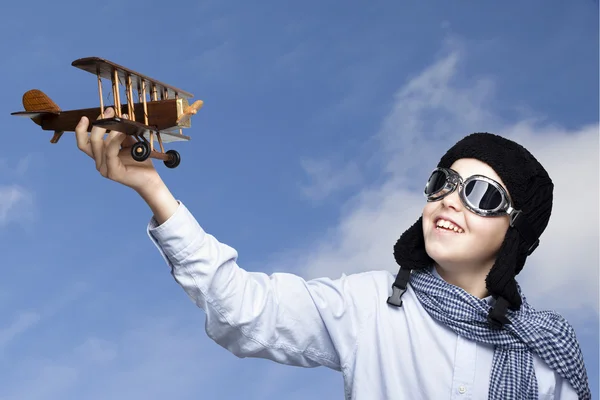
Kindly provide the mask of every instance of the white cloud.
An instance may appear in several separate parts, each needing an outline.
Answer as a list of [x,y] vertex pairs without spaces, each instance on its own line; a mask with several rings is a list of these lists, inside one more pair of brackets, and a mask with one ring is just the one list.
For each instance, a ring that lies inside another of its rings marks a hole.
[[32,216],[33,196],[30,191],[18,185],[8,185],[6,186],[0,186],[0,226],[6,225],[10,222],[24,218],[28,219]]
[[[6,184],[0,184],[0,228],[14,221],[21,223],[27,222],[32,220],[34,213],[34,197],[32,191],[18,184]],[[15,164],[3,158],[0,159],[0,176],[6,181],[23,178],[30,166],[31,162],[31,155],[27,155],[18,160]]]
[[414,180],[414,172],[423,173],[428,172],[433,168],[444,151],[465,134],[477,131],[496,131],[500,126],[499,120],[486,106],[494,93],[494,84],[490,78],[482,77],[472,80],[469,85],[462,87],[457,81],[456,76],[459,69],[462,53],[455,42],[448,42],[445,55],[397,91],[392,109],[383,122],[382,127],[377,136],[381,143],[380,152],[386,162],[384,171],[391,174],[391,179],[399,179],[406,183]]
[[[519,278],[529,301],[539,308],[568,309],[586,307],[598,312],[598,128],[598,124],[569,131],[548,124],[542,125],[529,121],[505,122],[488,106],[493,94],[493,80],[489,78],[470,80],[468,85],[461,86],[455,81],[463,53],[451,45],[446,54],[399,90],[393,106],[377,136],[382,146],[371,158],[382,158],[386,181],[378,187],[365,188],[347,206],[337,225],[315,241],[315,245],[303,251],[294,250],[294,254],[305,254],[293,269],[308,278],[323,276],[336,278],[343,274],[384,268],[396,273],[398,267],[393,259],[393,245],[402,232],[416,221],[425,203],[420,191],[428,174],[445,150],[465,135],[477,131],[488,131],[511,137],[526,146],[546,167],[555,182],[555,203],[552,220],[542,239],[542,244],[529,261]],[[328,169],[326,179],[317,180],[317,188],[336,175]],[[341,177],[348,167],[340,165]]]
[[599,212],[598,208],[599,190],[598,124],[585,127],[575,132],[570,132],[554,127],[537,128],[530,123],[525,123],[506,131],[508,136],[522,143],[525,147],[535,149],[536,158],[546,167],[555,184],[553,212],[548,228],[540,239],[540,247],[531,257],[529,263],[523,271],[520,279],[530,296],[545,307],[561,309],[590,308],[598,314],[599,250]]

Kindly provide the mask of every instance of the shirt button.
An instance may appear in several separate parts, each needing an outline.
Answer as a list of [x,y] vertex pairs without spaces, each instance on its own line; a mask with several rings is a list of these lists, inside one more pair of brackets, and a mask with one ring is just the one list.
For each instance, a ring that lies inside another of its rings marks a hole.
[[460,394],[464,394],[466,391],[466,390],[465,386],[463,386],[461,385],[458,389],[458,390]]

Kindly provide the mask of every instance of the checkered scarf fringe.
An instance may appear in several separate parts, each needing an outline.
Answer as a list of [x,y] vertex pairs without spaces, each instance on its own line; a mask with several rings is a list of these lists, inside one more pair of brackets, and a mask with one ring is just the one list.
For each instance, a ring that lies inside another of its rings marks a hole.
[[522,294],[523,304],[519,311],[508,311],[507,316],[513,324],[507,324],[503,330],[494,330],[488,326],[487,316],[491,307],[485,300],[476,298],[460,288],[446,282],[433,275],[430,270],[422,270],[411,273],[410,283],[421,303],[432,317],[450,328],[459,335],[471,340],[494,345],[495,349],[490,384],[489,399],[538,399],[538,390],[533,363],[533,353],[537,354],[551,368],[571,383],[581,400],[591,399],[590,389],[582,355],[574,330],[569,323],[556,313],[551,311],[536,311],[529,306]]

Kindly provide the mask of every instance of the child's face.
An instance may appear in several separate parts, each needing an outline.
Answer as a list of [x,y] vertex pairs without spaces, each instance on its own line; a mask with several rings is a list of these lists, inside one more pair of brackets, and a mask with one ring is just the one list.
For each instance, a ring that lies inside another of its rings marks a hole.
[[[459,199],[458,189],[441,200],[427,203],[423,211],[423,230],[426,250],[428,254],[442,269],[450,271],[458,271],[468,269],[491,268],[509,227],[509,216],[491,217],[484,217],[476,215],[467,209]],[[483,175],[498,182],[506,189],[505,185],[491,167],[481,161],[473,159],[459,159],[450,167],[460,174],[463,179],[476,174]],[[458,232],[437,228],[438,218],[452,221],[459,230]]]

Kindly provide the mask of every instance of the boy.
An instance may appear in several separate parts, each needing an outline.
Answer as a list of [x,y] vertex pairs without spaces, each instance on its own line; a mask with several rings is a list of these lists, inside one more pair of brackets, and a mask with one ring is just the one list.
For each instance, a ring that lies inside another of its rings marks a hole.
[[[427,201],[421,217],[399,239],[393,250],[400,269],[396,277],[386,271],[367,272],[339,278],[306,281],[295,275],[283,273],[270,275],[245,271],[236,264],[237,252],[205,232],[184,205],[173,197],[152,166],[151,160],[141,163],[132,160],[127,149],[132,140],[114,131],[103,141],[104,130],[94,127],[88,139],[88,120],[82,119],[76,131],[78,147],[94,159],[101,175],[136,190],[154,212],[147,232],[172,270],[172,275],[196,304],[206,312],[206,332],[210,338],[239,357],[262,357],[284,364],[307,367],[325,366],[343,372],[346,399],[591,399],[581,353],[571,326],[555,313],[531,310],[514,279],[535,247],[550,218],[553,185],[545,170],[526,149],[513,142],[492,134],[471,134],[449,149],[425,186]],[[113,116],[110,108],[105,116]]]

